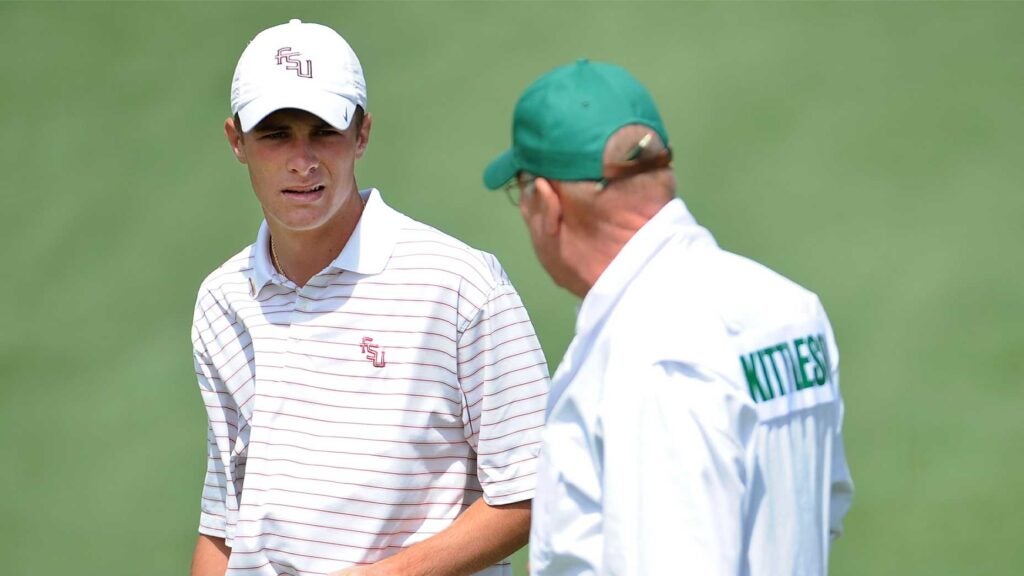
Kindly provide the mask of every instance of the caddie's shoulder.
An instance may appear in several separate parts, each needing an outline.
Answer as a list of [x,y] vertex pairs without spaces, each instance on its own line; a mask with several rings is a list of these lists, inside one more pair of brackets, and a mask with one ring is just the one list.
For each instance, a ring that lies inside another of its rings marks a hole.
[[714,261],[708,264],[707,297],[714,302],[724,324],[733,331],[739,331],[748,326],[786,322],[801,318],[810,318],[818,315],[821,310],[821,305],[817,294],[782,274],[752,259],[725,251],[720,251]]

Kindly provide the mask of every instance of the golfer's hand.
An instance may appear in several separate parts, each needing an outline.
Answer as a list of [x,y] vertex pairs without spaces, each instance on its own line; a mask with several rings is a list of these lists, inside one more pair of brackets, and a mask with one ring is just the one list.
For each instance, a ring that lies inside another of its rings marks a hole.
[[329,573],[329,576],[370,576],[372,573],[371,566],[356,566]]
[[373,576],[373,569],[372,564],[368,566],[355,566],[330,573],[328,576]]
[[389,569],[384,565],[379,563],[370,565],[354,566],[330,573],[328,576],[401,576]]

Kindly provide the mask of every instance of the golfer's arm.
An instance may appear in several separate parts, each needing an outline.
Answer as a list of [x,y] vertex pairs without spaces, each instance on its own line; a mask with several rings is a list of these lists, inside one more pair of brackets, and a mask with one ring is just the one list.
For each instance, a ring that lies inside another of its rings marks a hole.
[[382,568],[387,567],[390,573],[430,576],[461,576],[476,573],[504,559],[527,543],[530,529],[530,500],[504,505],[490,506],[481,498],[460,515],[447,529],[380,562]]
[[193,555],[190,576],[224,576],[226,572],[230,553],[230,549],[226,544],[224,539],[200,534],[197,540]]

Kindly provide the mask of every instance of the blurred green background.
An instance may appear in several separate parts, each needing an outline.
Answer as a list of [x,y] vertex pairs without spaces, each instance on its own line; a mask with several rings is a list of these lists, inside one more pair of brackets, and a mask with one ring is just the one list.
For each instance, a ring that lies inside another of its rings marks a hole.
[[0,110],[7,127],[0,132],[0,300],[4,310],[0,347],[0,573],[24,575],[174,575],[186,573],[196,532],[206,427],[190,358],[189,329],[196,288],[206,273],[254,239],[260,215],[243,167],[235,162],[221,132],[233,67],[247,40],[263,28],[297,17],[334,26],[354,45],[365,67],[375,128],[368,155],[358,168],[359,184],[379,187],[392,205],[500,257],[525,299],[553,369],[572,335],[575,300],[552,286],[533,257],[516,210],[480,185],[481,167],[508,144],[511,110],[519,92],[540,73],[581,56],[614,61],[632,70],[655,94],[671,135],[682,197],[724,247],[755,258],[818,292],[830,313],[841,349],[848,455],[858,490],[845,535],[832,549],[833,574],[1016,574],[1024,563],[1024,507],[1023,266],[1018,251],[1024,239],[1024,4],[1016,3],[379,3],[143,3],[0,3]]

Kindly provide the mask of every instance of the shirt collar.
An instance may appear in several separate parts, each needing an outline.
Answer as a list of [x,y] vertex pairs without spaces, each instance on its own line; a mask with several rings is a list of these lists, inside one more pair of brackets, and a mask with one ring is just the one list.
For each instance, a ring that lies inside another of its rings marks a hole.
[[274,266],[271,261],[269,244],[270,238],[269,229],[265,220],[260,224],[256,242],[252,247],[253,265],[250,278],[251,295],[255,297],[266,285],[276,278],[276,283],[282,283],[283,279],[278,275]]
[[[342,250],[328,267],[365,275],[377,274],[383,271],[394,249],[400,228],[399,213],[385,203],[378,189],[366,189],[359,192],[364,201],[364,209],[359,221]],[[270,233],[265,219],[260,226],[255,244],[253,246],[253,267],[250,278],[254,297],[269,283],[285,284],[287,280],[277,272],[270,258]]]
[[675,198],[667,204],[652,218],[632,236],[602,273],[582,301],[576,323],[576,335],[585,334],[595,329],[619,300],[628,285],[669,240],[676,238],[688,244],[705,243],[717,246],[711,233],[697,223],[680,198]]

